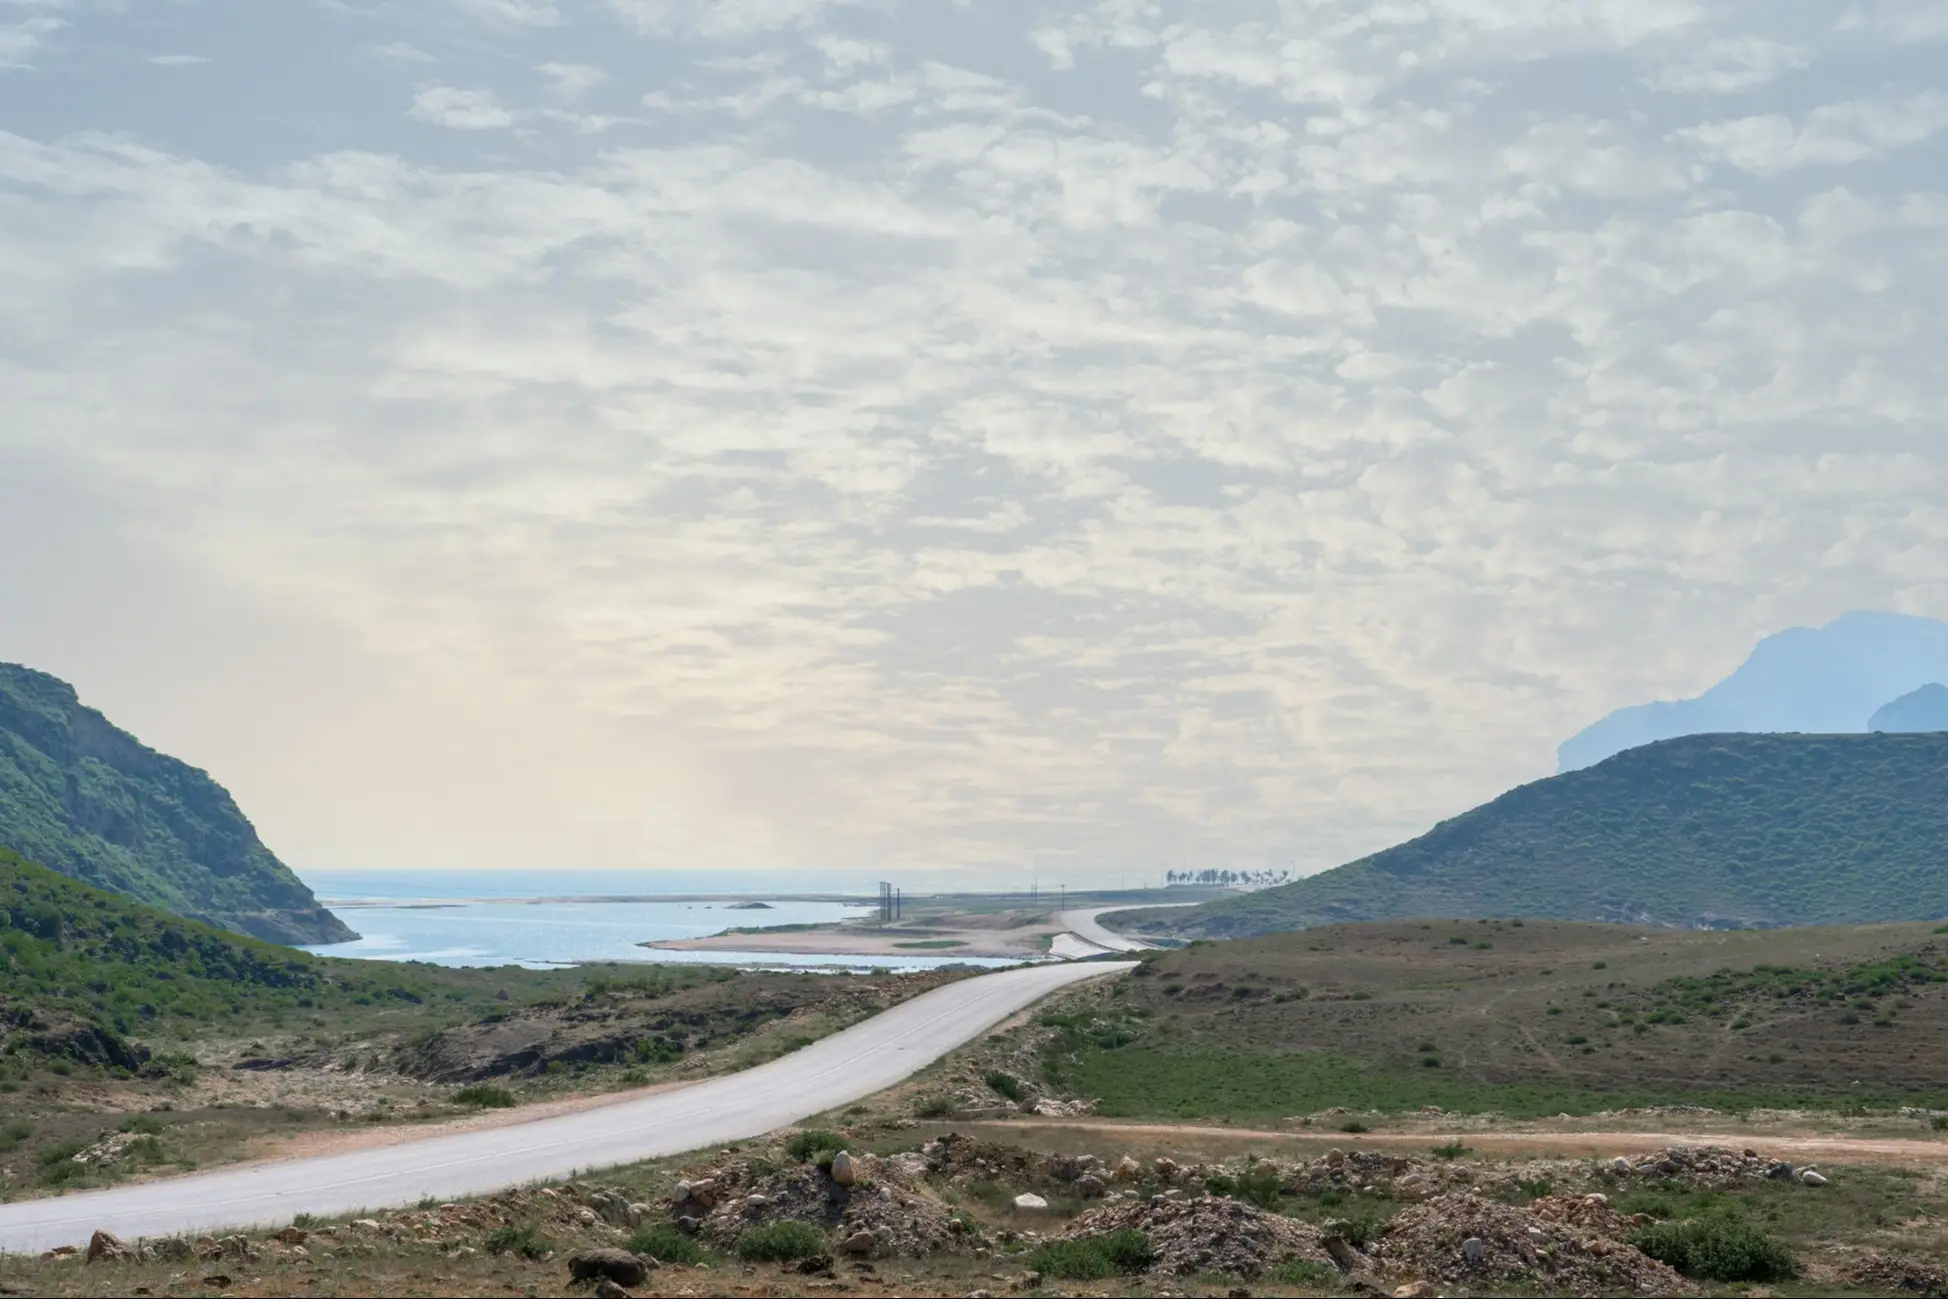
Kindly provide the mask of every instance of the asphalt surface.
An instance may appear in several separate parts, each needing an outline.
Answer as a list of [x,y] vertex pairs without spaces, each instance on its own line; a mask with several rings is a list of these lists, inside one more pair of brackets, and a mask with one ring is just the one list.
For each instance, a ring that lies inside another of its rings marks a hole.
[[1195,905],[1191,904],[1147,904],[1138,903],[1063,912],[1056,918],[1073,934],[1085,942],[1107,952],[1128,952],[1153,950],[1156,945],[1140,939],[1127,937],[1114,933],[1100,924],[1097,918],[1103,914],[1133,910],[1160,909],[1164,906]]
[[301,1212],[326,1217],[413,1204],[426,1197],[446,1201],[756,1137],[890,1087],[1062,986],[1131,968],[1126,962],[1026,967],[964,980],[929,992],[830,1038],[757,1068],[631,1101],[523,1124],[419,1140],[356,1152],[251,1165],[145,1184],[0,1205],[0,1253],[29,1253],[64,1244],[84,1245],[97,1228],[126,1239],[284,1224]]

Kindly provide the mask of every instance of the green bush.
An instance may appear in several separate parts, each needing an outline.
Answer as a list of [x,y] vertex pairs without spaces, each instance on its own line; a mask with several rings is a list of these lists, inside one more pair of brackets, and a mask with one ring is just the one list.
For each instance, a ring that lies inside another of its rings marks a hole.
[[74,1138],[42,1150],[37,1157],[39,1165],[45,1169],[73,1160],[74,1156],[87,1149],[93,1142],[86,1138]]
[[1125,1228],[1102,1236],[1076,1240],[1047,1241],[1030,1254],[1027,1265],[1046,1276],[1070,1280],[1096,1280],[1118,1275],[1133,1275],[1147,1270],[1154,1260],[1154,1251],[1148,1234],[1133,1228]]
[[997,1069],[988,1071],[985,1075],[984,1080],[987,1086],[999,1095],[1012,1102],[1020,1102],[1025,1093],[1020,1081],[1008,1073]]
[[474,1084],[460,1089],[453,1094],[452,1101],[456,1104],[481,1108],[511,1108],[516,1106],[518,1100],[508,1088],[486,1084]]
[[23,1120],[14,1120],[0,1127],[0,1154],[10,1153],[32,1136],[34,1130],[31,1124]]
[[1249,1168],[1235,1178],[1219,1174],[1207,1179],[1206,1186],[1212,1193],[1248,1202],[1266,1210],[1277,1210],[1282,1196],[1281,1180],[1276,1171],[1261,1165]]
[[654,1223],[640,1228],[630,1238],[625,1247],[632,1253],[646,1254],[664,1263],[686,1266],[695,1266],[704,1260],[705,1252],[698,1242],[669,1223]]
[[161,1122],[152,1116],[144,1114],[130,1117],[122,1121],[118,1126],[118,1131],[153,1136],[161,1134],[164,1130]]
[[1726,1282],[1783,1280],[1796,1276],[1796,1266],[1785,1246],[1768,1234],[1735,1217],[1721,1214],[1675,1222],[1658,1222],[1631,1233],[1627,1242],[1693,1279]]
[[787,1141],[785,1149],[788,1156],[797,1162],[810,1162],[822,1155],[829,1156],[847,1148],[845,1139],[835,1132],[821,1129],[806,1129],[794,1133]]
[[1431,1153],[1438,1159],[1451,1161],[1469,1153],[1473,1149],[1458,1141],[1431,1148]]
[[735,1250],[739,1258],[747,1262],[787,1262],[819,1256],[828,1253],[828,1241],[825,1233],[814,1224],[795,1220],[786,1220],[747,1229],[738,1239]]
[[953,1097],[941,1094],[922,1097],[915,1106],[917,1116],[924,1119],[940,1119],[953,1118],[959,1114],[960,1106]]
[[493,1254],[515,1253],[531,1260],[537,1260],[545,1256],[554,1249],[553,1243],[532,1224],[505,1225],[492,1231],[484,1242],[486,1249]]

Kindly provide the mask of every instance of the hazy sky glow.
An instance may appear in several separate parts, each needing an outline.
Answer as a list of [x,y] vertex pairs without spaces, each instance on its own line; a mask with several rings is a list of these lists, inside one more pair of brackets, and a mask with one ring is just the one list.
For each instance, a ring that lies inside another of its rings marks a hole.
[[1864,607],[1948,615],[1948,375],[1941,363],[1948,284],[1948,0],[1351,0],[930,4],[817,0],[0,0],[0,655],[60,673],[145,738],[212,769],[294,865],[1324,865],[1383,845],[1553,766],[1554,745],[1613,706],[1702,690],[1772,630]]

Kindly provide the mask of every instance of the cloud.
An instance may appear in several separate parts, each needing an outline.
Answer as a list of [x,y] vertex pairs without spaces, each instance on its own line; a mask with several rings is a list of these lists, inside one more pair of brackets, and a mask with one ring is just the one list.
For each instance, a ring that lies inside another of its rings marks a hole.
[[416,93],[408,115],[414,119],[459,130],[491,130],[511,126],[515,119],[512,113],[499,105],[491,92],[443,86],[426,87]]
[[35,52],[45,46],[49,39],[66,25],[63,20],[49,16],[19,18],[11,22],[0,22],[0,69],[15,69],[31,67],[30,58]]
[[[300,617],[349,667],[400,718],[387,760],[423,812],[388,804],[348,756],[324,790],[264,794],[299,860],[383,859],[388,838],[482,862],[528,861],[563,823],[577,861],[928,864],[1293,862],[1321,867],[1382,845],[1552,767],[1556,742],[1611,707],[1708,685],[1765,633],[1863,604],[1948,615],[1938,301],[1948,297],[1940,101],[1910,29],[1762,3],[1318,4],[1299,22],[1278,5],[1118,0],[1039,18],[994,8],[613,2],[476,9],[493,47],[423,14],[344,20],[349,51],[407,48],[363,66],[440,133],[311,101],[265,146],[112,122],[93,134],[0,134],[0,456],[87,487],[95,527],[274,623]],[[494,752],[550,772],[531,798],[483,797]],[[354,751],[321,710],[283,748]],[[600,112],[623,89],[659,111],[634,121]],[[420,49],[466,70],[414,85]]]
[[571,100],[579,98],[607,80],[606,74],[599,69],[586,64],[553,62],[537,65],[536,70],[549,80],[554,93],[562,98]]
[[408,42],[394,41],[370,46],[368,53],[380,59],[401,64],[418,64],[436,62],[434,56]]
[[210,63],[210,59],[204,56],[187,54],[165,54],[149,56],[146,61],[154,65],[163,66],[194,66]]
[[555,27],[563,22],[562,10],[551,0],[446,0],[449,4],[469,16],[495,24],[522,27]]

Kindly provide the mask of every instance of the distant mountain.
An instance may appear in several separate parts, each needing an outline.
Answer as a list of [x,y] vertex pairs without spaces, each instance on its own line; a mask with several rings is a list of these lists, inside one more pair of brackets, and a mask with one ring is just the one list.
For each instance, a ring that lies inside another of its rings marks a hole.
[[263,845],[228,793],[205,773],[147,748],[80,703],[74,689],[55,678],[17,665],[0,664],[0,845],[73,878],[132,897],[175,914],[270,941],[297,944],[349,941],[358,936],[317,901],[308,888]]
[[1201,937],[1243,937],[1343,921],[1406,917],[1521,916],[1679,926],[1775,926],[1936,919],[1948,915],[1948,734],[1827,736],[1738,734],[1686,737],[1634,749],[1597,765],[1523,786],[1408,843],[1301,881],[1150,918],[1149,927]]
[[1886,705],[1869,720],[1870,731],[1902,733],[1948,732],[1948,686],[1932,683]]
[[1851,613],[1820,629],[1795,628],[1764,639],[1737,672],[1695,699],[1634,706],[1611,714],[1559,746],[1559,770],[1566,772],[1589,766],[1627,749],[1683,735],[1736,732],[1860,733],[1879,707],[1926,684],[1948,680],[1948,622],[1899,614]]

